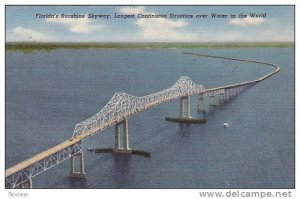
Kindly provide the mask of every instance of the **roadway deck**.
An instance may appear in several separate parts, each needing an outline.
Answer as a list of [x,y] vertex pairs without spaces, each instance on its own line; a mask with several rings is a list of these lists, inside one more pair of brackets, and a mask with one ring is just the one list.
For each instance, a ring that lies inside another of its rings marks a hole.
[[40,153],[34,156],[19,163],[11,167],[6,170],[5,175],[7,177],[15,173],[32,165],[46,158],[51,155],[64,149],[80,141],[81,140],[77,138],[73,138],[72,140],[70,139],[63,142],[55,146]]

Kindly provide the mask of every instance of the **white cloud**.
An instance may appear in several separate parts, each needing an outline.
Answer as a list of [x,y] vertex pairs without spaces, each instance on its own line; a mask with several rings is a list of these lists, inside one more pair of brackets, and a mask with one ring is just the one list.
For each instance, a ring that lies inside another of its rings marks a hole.
[[51,40],[51,37],[48,35],[37,30],[27,28],[21,27],[23,26],[19,26],[12,29],[7,36],[7,40],[12,41],[47,41]]
[[122,12],[124,14],[136,14],[143,13],[145,11],[145,7],[143,6],[125,6],[127,7],[122,7],[120,8],[120,12]]
[[58,24],[64,25],[68,27],[69,31],[76,33],[80,33],[87,34],[99,31],[100,30],[105,26],[101,25],[97,25],[91,24],[91,20],[90,20],[87,18],[47,18],[46,21],[47,23]]
[[266,23],[267,20],[264,18],[255,18],[247,17],[245,18],[235,18],[230,20],[229,23],[230,24],[236,26],[241,26],[243,27],[251,25],[260,25],[264,23]]
[[[166,42],[172,42],[170,41],[181,42],[198,41],[200,37],[197,33],[192,33],[188,32],[184,29],[190,24],[182,20],[170,20],[166,18],[138,18],[134,23],[139,30],[138,37],[137,39],[141,41]],[[155,15],[155,13],[145,11],[145,7],[141,6],[131,6],[127,7],[121,7],[119,11],[125,14],[143,14],[147,15],[150,14]]]

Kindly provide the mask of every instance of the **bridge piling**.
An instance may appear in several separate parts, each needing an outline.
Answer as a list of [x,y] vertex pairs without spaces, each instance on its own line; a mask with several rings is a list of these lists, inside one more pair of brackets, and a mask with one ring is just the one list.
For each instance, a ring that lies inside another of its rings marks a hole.
[[120,149],[121,148],[120,143],[120,128],[119,124],[116,124],[115,127],[115,149]]
[[220,95],[219,100],[219,104],[222,104],[224,100],[224,92],[221,92]]
[[198,112],[205,112],[206,111],[205,107],[205,103],[204,99],[203,94],[199,94],[198,101]]
[[190,108],[190,96],[187,96],[186,101],[187,99],[187,112],[186,117],[189,118],[193,118],[191,117]]
[[210,105],[212,106],[216,106],[217,105],[215,99],[215,95],[211,95],[210,98]]
[[[188,95],[180,97],[180,114],[178,118],[173,118],[167,117],[165,118],[166,120],[171,122],[186,123],[206,123],[206,119],[193,119],[191,115],[190,108],[190,97],[191,96]],[[199,101],[198,104],[198,108],[199,110],[200,103]],[[185,101],[187,102],[186,105],[186,110],[185,107]]]
[[20,189],[32,189],[32,179],[30,179],[26,181],[21,184],[20,183],[20,187],[19,185]]
[[129,146],[129,142],[128,127],[128,123],[127,119],[125,119],[123,125],[124,140],[124,150],[130,150]]
[[[70,176],[76,178],[83,178],[85,177],[84,160],[83,151],[80,152],[72,156],[71,157],[71,169]],[[76,165],[75,160],[76,162],[76,157],[78,157],[79,155],[80,167],[80,171],[76,171]]]
[[[184,96],[180,98],[180,118],[193,118],[191,117],[190,108],[190,96]],[[185,107],[185,101],[187,102],[186,105],[186,110]]]
[[184,111],[184,99],[182,96],[180,99],[180,117],[184,117],[185,116]]
[[22,182],[19,186],[20,189],[32,189],[32,180],[30,177],[29,179],[24,181],[23,177],[24,176],[20,175],[20,181]]
[[[115,146],[113,150],[113,152],[118,153],[131,153],[132,151],[129,146],[129,139],[128,122],[127,118],[123,118],[125,119],[119,123],[115,125]],[[123,147],[121,146],[120,141],[120,125],[122,125],[123,135]]]
[[225,89],[224,94],[224,101],[227,101],[228,99],[228,89]]

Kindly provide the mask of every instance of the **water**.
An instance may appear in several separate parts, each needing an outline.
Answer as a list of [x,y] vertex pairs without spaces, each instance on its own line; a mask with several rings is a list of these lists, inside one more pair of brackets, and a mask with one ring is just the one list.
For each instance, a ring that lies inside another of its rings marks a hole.
[[[137,115],[129,119],[129,135],[131,148],[144,150],[152,153],[150,158],[135,156],[126,156],[110,154],[96,154],[85,151],[86,180],[77,180],[69,178],[70,164],[68,160],[33,179],[33,188],[294,188],[294,52],[292,48],[213,48],[209,49],[133,50],[71,50],[59,49],[48,52],[35,52],[28,54],[10,51],[6,52],[6,167],[11,166],[39,152],[55,145],[71,137],[75,124],[84,120],[99,111],[117,91],[126,92],[137,96],[141,96],[168,88],[183,75],[189,76],[193,81],[207,88],[254,79],[270,72],[272,68],[256,64],[189,56],[180,54],[183,50],[207,54],[265,61],[278,64],[282,67],[279,73],[240,94],[230,102],[207,115],[207,124],[186,126],[167,122],[163,119],[167,116],[172,117],[179,115],[179,100],[164,104]],[[84,140],[84,147],[112,147],[114,143],[114,128],[109,128],[91,138]],[[192,96],[192,116],[197,117],[197,98]],[[223,122],[229,122],[230,128],[223,128]]]

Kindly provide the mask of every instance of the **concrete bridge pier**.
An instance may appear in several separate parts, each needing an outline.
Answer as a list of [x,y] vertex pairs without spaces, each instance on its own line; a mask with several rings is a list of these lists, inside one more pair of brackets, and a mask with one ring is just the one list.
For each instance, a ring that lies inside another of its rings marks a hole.
[[[97,148],[95,149],[95,153],[114,153],[128,155],[138,155],[146,157],[150,157],[150,153],[142,150],[132,149],[129,146],[129,139],[128,122],[127,118],[123,118],[125,119],[115,125],[115,146],[112,148]],[[123,131],[123,136],[121,136],[121,132]]]
[[200,94],[198,98],[198,112],[206,112],[205,106],[205,102],[204,98],[202,94]]
[[[180,98],[180,118],[193,118],[191,117],[190,108],[190,96],[184,96]],[[185,101],[187,102],[186,105],[186,110],[185,107]]]
[[216,100],[215,99],[215,95],[214,94],[210,96],[210,105],[213,106],[217,106]]
[[[191,117],[190,108],[190,96],[184,96],[180,98],[180,114],[178,118],[173,118],[167,117],[165,118],[166,120],[171,122],[186,123],[206,123],[206,120],[204,119],[194,119]],[[185,108],[185,101],[187,102]],[[199,104],[198,105],[199,107]]]
[[184,105],[184,100],[182,96],[180,99],[180,117],[184,117],[185,116]]
[[224,96],[225,92],[221,92],[220,95],[219,100],[219,104],[222,104],[224,101]]
[[19,188],[22,189],[32,189],[32,179],[30,179],[26,181],[21,184],[20,184]]
[[[125,119],[119,123],[115,125],[115,148],[114,146],[113,152],[118,153],[131,153],[132,151],[129,146],[129,142],[128,125],[128,121],[125,117]],[[121,145],[120,138],[121,138],[120,134],[121,126],[123,127],[123,148]]]
[[123,127],[124,139],[124,150],[130,150],[129,146],[129,142],[128,127],[128,122],[126,118],[123,123]]
[[[83,151],[80,151],[82,152],[76,154],[71,157],[71,169],[70,176],[76,178],[83,178],[85,177],[84,160]],[[76,171],[76,161],[75,163],[77,156],[80,162],[80,170],[78,171]]]
[[238,88],[239,92],[241,92],[243,91],[243,87],[241,86],[239,86],[239,90]]
[[238,95],[241,91],[241,86],[237,87],[237,93]]
[[115,149],[120,149],[121,148],[120,143],[120,126],[119,125],[121,124],[116,124],[115,127]]
[[205,103],[205,99],[203,95],[204,94],[199,94],[198,101],[198,109],[199,117],[204,120],[206,120],[206,112]]
[[229,89],[226,89],[224,93],[224,101],[228,101],[229,99]]

